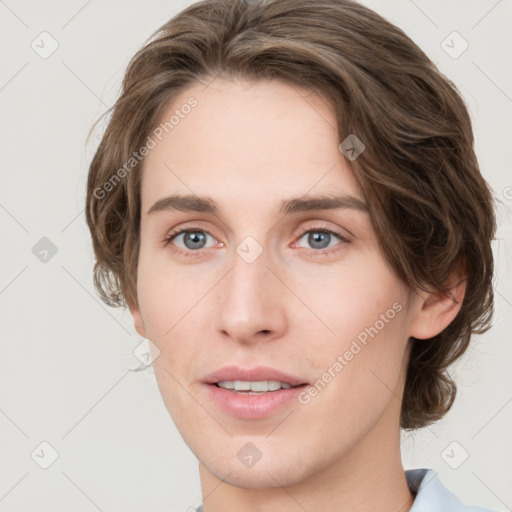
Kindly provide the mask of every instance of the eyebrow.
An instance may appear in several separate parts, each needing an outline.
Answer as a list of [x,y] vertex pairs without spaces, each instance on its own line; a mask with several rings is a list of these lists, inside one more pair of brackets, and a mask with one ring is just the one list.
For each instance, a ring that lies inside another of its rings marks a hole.
[[[284,215],[301,212],[324,210],[343,209],[353,209],[364,212],[368,212],[368,206],[364,201],[355,197],[348,195],[324,195],[320,196],[306,197],[288,199],[281,202],[280,213]],[[148,215],[153,213],[177,211],[186,212],[195,212],[216,214],[220,211],[217,205],[210,197],[202,197],[194,195],[181,195],[175,194],[156,201],[147,212]]]

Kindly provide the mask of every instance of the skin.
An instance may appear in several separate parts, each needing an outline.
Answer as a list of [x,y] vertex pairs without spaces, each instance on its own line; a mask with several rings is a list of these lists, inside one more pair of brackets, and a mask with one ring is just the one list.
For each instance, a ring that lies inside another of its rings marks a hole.
[[[343,194],[365,201],[347,160],[338,149],[337,121],[328,104],[315,94],[275,81],[246,82],[217,79],[206,88],[198,83],[173,100],[162,119],[167,119],[193,95],[199,104],[171,130],[145,158],[141,194],[141,237],[137,284],[138,304],[130,306],[137,332],[152,341],[160,352],[153,365],[162,397],[179,431],[198,460],[205,512],[228,511],[406,511],[411,507],[414,498],[408,490],[400,455],[400,408],[409,351],[408,337],[429,338],[441,331],[455,316],[461,304],[433,294],[411,292],[390,268],[379,247],[369,213],[355,208],[279,214],[281,200],[327,194]],[[268,418],[247,421],[222,412],[208,399],[202,379],[205,375],[226,365],[275,367],[313,384],[348,349],[355,338],[397,302],[402,308],[307,405],[296,402]],[[209,197],[219,205],[218,213],[167,211],[147,213],[153,204],[164,197],[178,193]],[[181,235],[164,245],[169,232],[182,226],[203,231],[204,251],[195,257],[193,245]],[[237,254],[236,248],[249,235],[257,242],[263,252],[250,264]],[[235,455],[249,441],[262,453],[261,459],[249,469]],[[308,237],[326,229],[337,230],[346,241],[329,234],[322,251]],[[451,291],[460,300],[465,290],[463,283]]]

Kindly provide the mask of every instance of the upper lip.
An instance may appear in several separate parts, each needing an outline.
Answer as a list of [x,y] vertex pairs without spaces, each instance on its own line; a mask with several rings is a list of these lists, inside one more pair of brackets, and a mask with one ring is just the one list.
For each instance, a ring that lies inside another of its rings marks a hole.
[[254,382],[255,381],[273,380],[286,383],[292,386],[307,384],[304,380],[273,368],[261,366],[250,368],[243,368],[235,366],[228,366],[217,370],[205,376],[202,380],[204,383],[213,384],[223,381],[233,381],[237,380]]

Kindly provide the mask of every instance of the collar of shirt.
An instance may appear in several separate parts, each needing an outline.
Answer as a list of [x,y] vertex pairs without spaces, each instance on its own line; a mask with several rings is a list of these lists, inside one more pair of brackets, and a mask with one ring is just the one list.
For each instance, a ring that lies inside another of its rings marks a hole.
[[496,512],[490,509],[476,506],[467,505],[463,503],[450,491],[441,483],[437,472],[432,469],[420,468],[406,471],[406,477],[409,488],[415,496],[413,505],[409,512]]

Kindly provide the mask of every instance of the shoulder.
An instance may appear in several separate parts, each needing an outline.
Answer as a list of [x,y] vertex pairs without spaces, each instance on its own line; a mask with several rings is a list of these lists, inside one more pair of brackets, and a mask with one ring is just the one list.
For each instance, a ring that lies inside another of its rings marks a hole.
[[406,476],[409,487],[416,497],[410,512],[498,512],[498,511],[483,507],[468,505],[459,500],[456,496],[443,485],[438,476],[437,472],[431,469],[422,468],[406,471]]

